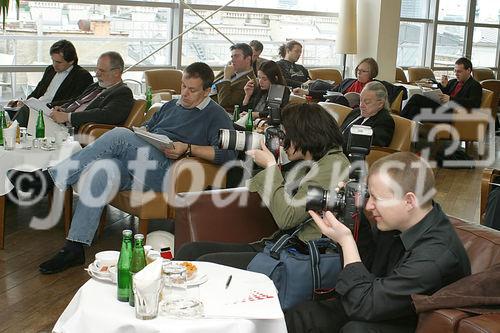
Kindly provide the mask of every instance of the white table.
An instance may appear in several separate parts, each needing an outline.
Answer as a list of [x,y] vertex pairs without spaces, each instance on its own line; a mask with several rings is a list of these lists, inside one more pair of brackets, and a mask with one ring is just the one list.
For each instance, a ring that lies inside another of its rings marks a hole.
[[48,151],[36,148],[29,150],[21,149],[17,143],[15,150],[6,151],[2,145],[0,148],[0,232],[0,249],[3,249],[4,241],[5,195],[9,193],[14,187],[7,176],[8,170],[13,170],[31,172],[41,169],[45,169],[56,164],[60,161],[70,156],[81,149],[80,143],[76,142],[66,143],[56,150]]
[[[199,273],[206,273],[209,280],[200,286],[200,297],[204,304],[207,317],[198,319],[185,320],[168,318],[160,316],[152,320],[142,320],[136,319],[134,309],[124,302],[119,302],[116,298],[116,285],[106,283],[91,279],[80,288],[56,323],[53,332],[60,333],[66,332],[77,333],[101,332],[114,333],[130,332],[145,333],[161,332],[226,333],[234,332],[245,333],[275,333],[286,332],[286,326],[274,285],[270,279],[265,275],[211,263],[196,262]],[[249,302],[234,302],[243,299],[249,289],[261,291],[274,298]],[[225,285],[229,275],[233,275],[229,288],[225,290]],[[246,314],[247,318],[237,317],[239,312]],[[255,319],[264,317],[268,319]]]

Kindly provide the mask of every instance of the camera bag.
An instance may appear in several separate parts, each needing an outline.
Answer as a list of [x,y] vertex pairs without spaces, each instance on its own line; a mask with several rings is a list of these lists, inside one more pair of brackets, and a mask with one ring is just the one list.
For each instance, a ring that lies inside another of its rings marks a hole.
[[295,236],[310,219],[303,223],[290,235],[286,234],[280,237],[277,242],[267,242],[263,252],[258,253],[248,265],[248,270],[265,274],[273,281],[277,289],[280,303],[283,310],[287,310],[305,301],[314,299],[316,290],[334,288],[336,283],[337,277],[342,268],[340,254],[335,244],[328,238],[307,241],[307,253],[301,253],[294,244]]

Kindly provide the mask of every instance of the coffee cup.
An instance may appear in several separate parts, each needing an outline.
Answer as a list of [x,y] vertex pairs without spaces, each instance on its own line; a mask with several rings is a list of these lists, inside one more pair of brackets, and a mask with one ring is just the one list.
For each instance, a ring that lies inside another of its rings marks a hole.
[[103,251],[95,254],[95,265],[99,268],[103,267],[104,266],[110,267],[111,266],[116,266],[119,258],[120,253],[117,251]]

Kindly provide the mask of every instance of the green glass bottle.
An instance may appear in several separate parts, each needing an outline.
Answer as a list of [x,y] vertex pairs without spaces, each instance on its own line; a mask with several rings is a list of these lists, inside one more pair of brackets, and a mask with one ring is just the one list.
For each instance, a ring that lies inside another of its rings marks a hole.
[[234,107],[233,116],[233,122],[237,122],[239,120],[240,116],[240,109],[239,105],[235,105]]
[[134,237],[134,245],[132,253],[132,257],[130,267],[130,277],[131,285],[129,293],[129,305],[134,306],[135,304],[134,294],[132,286],[133,282],[133,275],[141,270],[146,266],[146,262],[144,248],[144,234],[135,234]]
[[248,109],[248,116],[245,125],[246,131],[248,131],[252,132],[253,130],[253,118],[252,114],[253,110],[252,109]]
[[43,112],[44,111],[40,110],[38,112],[38,116],[36,124],[35,137],[36,138],[44,138],[45,136],[45,128]]
[[3,128],[5,128],[7,127],[6,122],[5,112],[6,111],[2,110],[0,112],[0,146],[3,146]]
[[152,105],[152,101],[153,97],[152,90],[150,86],[148,86],[146,92],[146,113],[149,110]]
[[119,301],[126,302],[129,300],[129,294],[131,285],[130,276],[130,267],[132,256],[132,230],[123,230],[122,235],[122,242],[120,254],[117,266],[117,271],[118,275],[117,280],[117,297]]

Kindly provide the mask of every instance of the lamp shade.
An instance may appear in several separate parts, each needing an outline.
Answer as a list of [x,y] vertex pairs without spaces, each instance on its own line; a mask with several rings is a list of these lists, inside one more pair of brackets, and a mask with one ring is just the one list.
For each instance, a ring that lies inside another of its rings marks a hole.
[[356,10],[357,0],[341,0],[340,3],[339,20],[337,38],[335,48],[336,46],[336,52],[342,54],[357,54],[357,19]]

